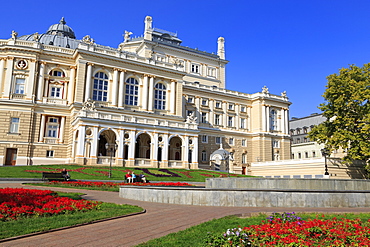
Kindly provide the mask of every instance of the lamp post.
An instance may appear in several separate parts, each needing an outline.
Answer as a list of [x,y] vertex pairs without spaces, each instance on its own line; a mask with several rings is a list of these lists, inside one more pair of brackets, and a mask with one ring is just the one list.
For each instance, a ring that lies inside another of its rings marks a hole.
[[329,176],[327,164],[327,156],[331,154],[330,153],[328,149],[327,148],[323,148],[322,150],[321,148],[321,152],[324,157],[325,161],[325,171],[324,175],[327,176]]
[[113,154],[117,148],[118,146],[117,144],[113,143],[112,144],[106,143],[105,146],[106,150],[109,150],[110,152],[110,166],[109,173],[108,177],[111,178],[112,176],[112,162]]

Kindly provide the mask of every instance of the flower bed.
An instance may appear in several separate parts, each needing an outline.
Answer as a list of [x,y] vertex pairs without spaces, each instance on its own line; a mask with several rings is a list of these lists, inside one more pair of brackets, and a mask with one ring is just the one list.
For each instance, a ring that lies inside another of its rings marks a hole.
[[17,188],[4,188],[0,190],[0,221],[6,221],[17,220],[23,218],[46,216],[71,213],[78,211],[85,211],[98,208],[99,203],[85,200],[76,200],[65,197],[59,197],[53,192],[49,190],[36,190]]
[[310,219],[305,221],[294,215],[294,213],[288,213],[280,214],[276,213],[269,217],[267,222],[263,222],[258,225],[252,225],[247,227],[241,228],[228,229],[224,234],[220,236],[209,234],[205,242],[210,246],[370,246],[370,220],[364,223],[359,219],[352,220],[343,218],[341,219],[334,218],[330,219]]
[[191,184],[179,182],[169,182],[149,183],[125,183],[105,182],[101,182],[81,181],[63,181],[61,182],[57,181],[53,181],[46,184],[55,185],[62,185],[74,187],[88,187],[109,188],[118,188],[121,186],[129,185],[132,186],[172,186],[176,187],[183,186],[192,186]]

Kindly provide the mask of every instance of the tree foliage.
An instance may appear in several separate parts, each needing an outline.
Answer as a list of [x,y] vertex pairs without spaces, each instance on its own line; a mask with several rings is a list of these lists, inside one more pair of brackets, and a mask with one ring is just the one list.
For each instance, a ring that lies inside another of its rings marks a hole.
[[327,77],[328,82],[324,94],[325,103],[321,104],[319,108],[323,111],[323,115],[327,120],[314,128],[309,134],[310,139],[325,144],[325,147],[332,151],[339,148],[343,148],[347,153],[345,160],[351,161],[354,160],[363,160],[369,163],[370,159],[370,102],[370,63],[360,67],[352,65],[348,68],[343,68],[339,70],[339,74],[332,74]]

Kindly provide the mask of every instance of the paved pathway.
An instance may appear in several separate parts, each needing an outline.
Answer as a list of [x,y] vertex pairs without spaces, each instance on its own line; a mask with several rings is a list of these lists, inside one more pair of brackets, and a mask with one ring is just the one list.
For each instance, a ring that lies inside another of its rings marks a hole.
[[[73,246],[134,246],[140,243],[169,234],[169,233],[176,232],[212,219],[234,214],[243,214],[248,215],[261,212],[332,212],[370,212],[370,208],[264,208],[242,207],[213,207],[189,206],[166,204],[144,202],[119,198],[117,192],[109,192],[86,190],[59,188],[53,188],[54,191],[79,192],[86,193],[84,199],[96,200],[121,204],[127,204],[136,205],[146,209],[146,213],[134,216],[111,220],[43,234],[18,239],[0,243],[0,247],[11,246]],[[27,188],[50,189],[43,187],[35,187],[24,185],[18,182],[2,182],[0,187],[22,187]]]

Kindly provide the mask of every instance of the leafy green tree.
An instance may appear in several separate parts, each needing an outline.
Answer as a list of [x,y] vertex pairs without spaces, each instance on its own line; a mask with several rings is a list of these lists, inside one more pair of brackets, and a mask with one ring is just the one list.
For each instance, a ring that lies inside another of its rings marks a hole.
[[370,167],[370,77],[370,63],[363,66],[359,67],[352,65],[348,68],[343,68],[339,70],[339,74],[332,74],[327,77],[328,82],[324,95],[325,103],[321,104],[319,108],[323,111],[323,115],[327,120],[314,128],[309,134],[310,139],[319,143],[324,143],[326,148],[332,151],[341,147],[348,153],[344,159],[348,161],[359,160],[367,161],[367,166]]

